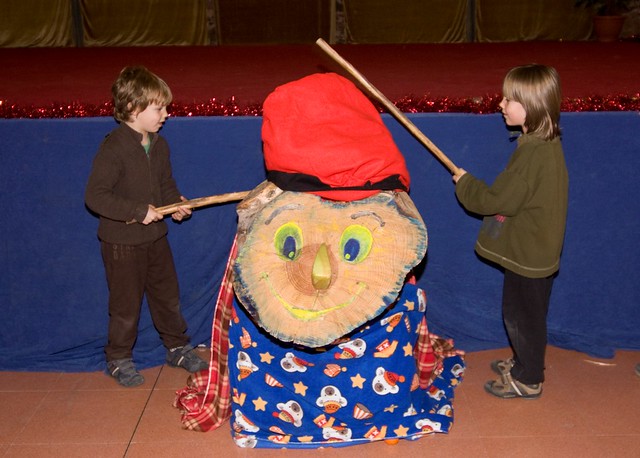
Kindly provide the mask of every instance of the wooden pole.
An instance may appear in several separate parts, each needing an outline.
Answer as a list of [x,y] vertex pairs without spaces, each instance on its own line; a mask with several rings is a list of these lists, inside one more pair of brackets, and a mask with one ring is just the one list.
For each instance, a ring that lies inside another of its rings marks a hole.
[[376,88],[359,72],[347,61],[343,58],[320,37],[316,42],[317,45],[344,69],[356,79],[368,93],[381,103],[403,126],[409,130],[412,135],[426,147],[435,156],[446,166],[453,175],[457,174],[459,170],[457,166],[425,135],[385,96]]
[[[215,195],[196,198],[169,205],[156,208],[156,211],[163,215],[171,214],[177,211],[179,207],[186,207],[192,209],[214,204],[242,200],[251,192],[249,191],[242,191],[240,192],[235,192]],[[134,219],[125,224],[133,224],[138,222]]]
[[163,215],[171,214],[177,211],[178,207],[186,207],[191,209],[219,203],[224,203],[234,201],[242,200],[248,195],[250,191],[242,191],[240,192],[235,192],[215,195],[197,198],[161,207],[156,208],[156,211]]

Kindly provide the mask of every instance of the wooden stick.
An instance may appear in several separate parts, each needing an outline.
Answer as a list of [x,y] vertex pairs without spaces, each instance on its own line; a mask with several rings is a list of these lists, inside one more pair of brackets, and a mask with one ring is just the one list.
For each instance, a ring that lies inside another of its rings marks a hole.
[[315,43],[321,48],[334,60],[351,75],[363,86],[365,90],[377,100],[402,124],[447,167],[453,175],[457,174],[459,170],[457,166],[425,135],[387,98],[376,88],[347,61],[343,58],[320,37]]
[[[240,191],[242,192],[237,192],[221,194],[197,198],[161,207],[157,207],[156,211],[163,215],[171,214],[177,211],[179,207],[186,207],[191,209],[215,204],[241,200],[245,198],[251,191]],[[133,224],[138,222],[134,219],[127,221],[126,224]]]
[[191,209],[215,204],[241,200],[245,198],[249,193],[251,191],[243,191],[239,192],[235,192],[215,195],[197,198],[161,207],[156,208],[156,211],[163,215],[171,214],[177,211],[179,207],[186,207]]

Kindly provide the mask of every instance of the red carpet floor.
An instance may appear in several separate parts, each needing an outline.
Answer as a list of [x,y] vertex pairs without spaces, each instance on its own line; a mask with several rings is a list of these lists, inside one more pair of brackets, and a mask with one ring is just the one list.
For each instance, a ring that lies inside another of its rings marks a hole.
[[[145,48],[0,48],[0,100],[6,106],[45,106],[52,103],[102,104],[110,100],[110,85],[122,67],[133,64],[145,65],[165,79],[174,91],[174,103],[187,104],[227,100],[233,96],[238,105],[260,104],[276,86],[315,72],[342,70],[315,44],[280,46],[161,47]],[[524,63],[537,62],[555,66],[561,74],[564,96],[568,98],[640,93],[640,44],[633,42],[607,43],[585,42],[524,42],[508,43],[402,45],[334,45],[335,49],[392,101],[408,96],[442,98],[481,97],[500,93],[502,77],[510,67]]]

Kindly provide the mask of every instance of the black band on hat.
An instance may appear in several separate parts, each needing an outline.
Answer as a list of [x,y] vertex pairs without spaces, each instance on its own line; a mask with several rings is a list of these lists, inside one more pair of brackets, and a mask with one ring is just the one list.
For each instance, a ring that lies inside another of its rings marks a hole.
[[400,174],[395,174],[385,178],[383,180],[373,183],[369,181],[361,185],[344,187],[333,187],[321,181],[318,177],[302,173],[291,173],[273,170],[267,171],[267,180],[275,184],[281,189],[287,191],[302,192],[335,191],[370,190],[402,190],[406,192],[409,190],[400,179]]

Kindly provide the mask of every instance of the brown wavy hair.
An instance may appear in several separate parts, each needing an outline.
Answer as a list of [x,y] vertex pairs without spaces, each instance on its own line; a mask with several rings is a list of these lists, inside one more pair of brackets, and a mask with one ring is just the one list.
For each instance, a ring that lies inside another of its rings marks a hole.
[[123,69],[116,80],[113,84],[111,89],[114,106],[114,116],[116,120],[126,122],[130,120],[132,114],[146,109],[148,105],[154,103],[165,106],[169,105],[172,100],[172,93],[166,82],[143,66],[128,66]]
[[518,102],[522,105],[526,112],[525,126],[528,133],[538,136],[546,140],[552,140],[560,135],[559,123],[561,103],[561,88],[559,75],[553,67],[539,64],[530,64],[512,68],[505,77],[503,85],[503,97]]

